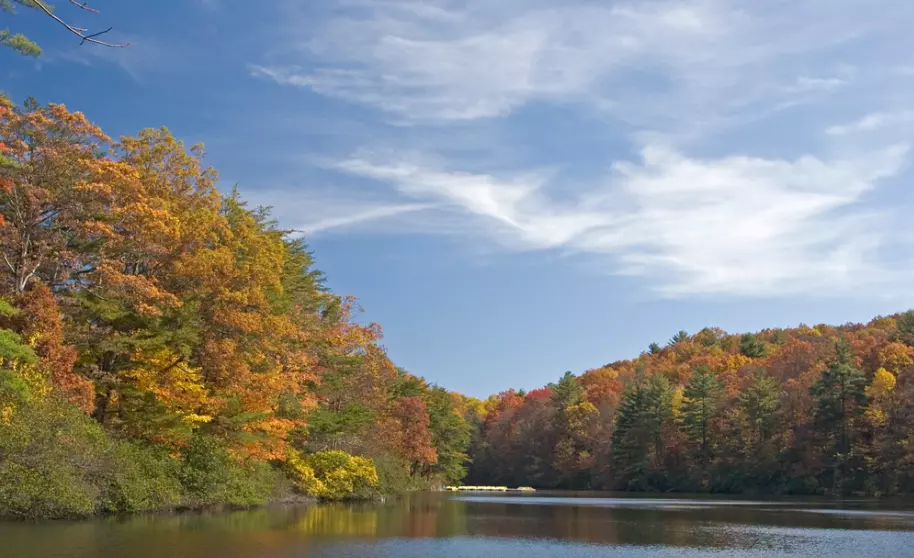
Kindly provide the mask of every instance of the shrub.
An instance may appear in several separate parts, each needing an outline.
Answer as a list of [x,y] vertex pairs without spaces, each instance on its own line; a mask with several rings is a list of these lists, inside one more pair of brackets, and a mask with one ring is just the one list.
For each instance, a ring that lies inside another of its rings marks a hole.
[[96,511],[100,491],[94,481],[104,476],[107,439],[101,428],[77,409],[55,398],[28,398],[2,397],[0,403],[3,412],[0,418],[0,516],[39,518],[56,518],[86,515]]
[[242,463],[232,458],[215,438],[196,435],[181,460],[169,456],[164,450],[125,440],[112,439],[98,424],[74,406],[56,396],[34,397],[12,372],[4,372],[0,379],[0,459],[0,517],[51,519],[84,516],[96,513],[130,513],[174,508],[178,506],[194,507],[220,505],[247,507],[265,504],[284,481],[282,474],[265,462]]
[[288,462],[293,479],[300,490],[310,496],[331,500],[365,497],[371,494],[378,485],[379,479],[373,461],[365,457],[353,456],[341,450],[327,450],[301,457],[295,453],[290,456]]
[[410,464],[404,459],[389,454],[376,457],[374,461],[379,479],[377,491],[383,494],[398,494],[420,490],[426,487],[421,477],[410,475]]
[[106,476],[101,504],[102,510],[112,513],[126,513],[174,508],[182,502],[182,487],[178,477],[180,463],[163,451],[126,441],[116,441],[111,444],[109,455],[111,467]]
[[190,506],[204,506],[224,504],[235,507],[246,507],[265,504],[269,499],[277,482],[277,474],[267,462],[242,463],[232,458],[214,437],[203,435],[195,435],[185,452],[179,475],[188,499],[186,504]]

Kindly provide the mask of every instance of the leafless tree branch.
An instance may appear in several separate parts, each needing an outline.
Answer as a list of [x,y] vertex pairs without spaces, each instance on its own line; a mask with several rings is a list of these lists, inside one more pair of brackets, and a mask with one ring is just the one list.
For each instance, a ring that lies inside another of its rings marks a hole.
[[11,262],[10,262],[5,253],[1,255],[3,259],[10,271],[15,275],[16,273],[16,269]]
[[88,7],[88,1],[81,3],[80,3],[75,0],[69,0],[70,3],[77,6],[83,10],[95,13],[99,13],[99,10]]
[[[80,44],[87,42],[109,47],[115,47],[120,48],[129,46],[131,43],[110,43],[99,40],[95,38],[110,31],[110,27],[103,31],[86,36],[87,29],[78,28],[69,24],[54,14],[52,10],[42,2],[38,0],[31,0],[35,5],[47,15],[65,27],[72,33],[76,35],[82,39]],[[88,11],[98,12],[96,10],[89,8],[86,4],[82,4],[74,0],[70,0],[70,2]]]

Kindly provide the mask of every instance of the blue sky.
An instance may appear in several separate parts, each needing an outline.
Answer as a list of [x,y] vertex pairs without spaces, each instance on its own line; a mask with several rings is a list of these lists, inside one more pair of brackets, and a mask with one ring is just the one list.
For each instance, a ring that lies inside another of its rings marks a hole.
[[46,53],[37,61],[0,51],[0,87],[19,101],[29,95],[80,110],[114,136],[165,125],[188,143],[202,141],[227,190],[235,183],[252,202],[272,206],[282,225],[303,231],[334,291],[359,297],[367,319],[383,324],[388,352],[399,365],[452,389],[481,397],[510,387],[535,388],[560,376],[636,355],[652,341],[663,342],[678,330],[717,326],[735,332],[778,326],[859,321],[913,307],[911,142],[914,137],[914,4],[905,0],[565,0],[281,0],[259,3],[224,0],[132,2],[94,1],[101,14],[89,14],[60,2],[59,13],[93,30],[114,26],[109,38],[133,43],[127,50],[84,45],[38,13],[3,16],[3,25],[37,38]]

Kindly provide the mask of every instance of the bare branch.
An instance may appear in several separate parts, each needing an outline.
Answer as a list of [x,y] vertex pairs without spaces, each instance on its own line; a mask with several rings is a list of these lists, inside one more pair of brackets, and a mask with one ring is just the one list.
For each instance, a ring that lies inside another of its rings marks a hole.
[[13,274],[14,275],[16,275],[16,269],[11,262],[10,262],[5,253],[1,255],[3,259],[9,269]]
[[21,285],[19,289],[23,293],[28,283],[36,274],[42,263],[43,256],[39,256],[32,270],[23,277],[21,281]]
[[69,0],[70,3],[86,11],[92,12],[95,13],[99,13],[99,10],[91,8],[87,6],[88,2],[88,1],[81,3],[80,3],[75,0]]
[[[120,48],[129,46],[130,42],[121,44],[104,42],[94,38],[111,30],[111,28],[101,32],[90,35],[85,35],[86,29],[78,28],[67,23],[58,17],[42,2],[38,0],[31,0],[37,7],[47,15],[68,29],[72,33],[83,39],[80,44],[87,42],[109,47],[115,47]],[[69,0],[73,3],[89,11],[94,11],[83,4],[79,4],[73,0]]]
[[92,39],[95,37],[99,36],[108,32],[112,30],[114,28],[110,27],[108,29],[89,35],[85,36],[80,43],[81,44],[85,43],[87,41],[94,42]]

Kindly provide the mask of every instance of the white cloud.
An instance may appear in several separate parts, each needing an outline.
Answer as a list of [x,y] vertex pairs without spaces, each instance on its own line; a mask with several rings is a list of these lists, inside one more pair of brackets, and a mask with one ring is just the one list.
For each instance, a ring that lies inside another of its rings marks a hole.
[[351,159],[339,163],[338,168],[345,172],[393,184],[401,195],[417,199],[436,201],[461,210],[468,216],[487,218],[489,229],[501,229],[508,236],[500,236],[500,240],[517,248],[550,248],[564,245],[583,232],[606,223],[607,216],[598,212],[592,212],[581,206],[563,207],[552,202],[542,190],[547,180],[546,173],[530,173],[505,179],[487,175],[439,170],[409,162],[375,163],[365,159]]
[[827,134],[833,136],[844,136],[855,133],[872,131],[888,127],[910,123],[914,122],[914,110],[906,110],[897,112],[878,112],[869,114],[857,121],[841,125],[830,126],[826,131]]
[[279,220],[283,226],[299,234],[309,236],[332,230],[339,232],[353,230],[368,224],[374,229],[385,222],[394,219],[402,220],[407,215],[435,209],[436,205],[431,203],[399,202],[389,202],[377,197],[364,194],[357,196],[345,193],[339,189],[319,191],[298,191],[283,189],[243,189],[244,197],[249,200],[252,206],[270,207],[271,215]]
[[575,2],[564,6],[534,1],[525,5],[517,2],[495,3],[474,1],[457,3],[462,9],[426,5],[418,11],[414,2],[363,2],[356,15],[335,19],[318,32],[317,36],[294,46],[292,59],[303,64],[253,65],[252,73],[285,84],[309,88],[317,93],[369,105],[401,117],[423,121],[469,120],[506,114],[532,100],[560,100],[589,95],[611,69],[625,70],[627,64],[637,64],[640,57],[687,57],[696,54],[696,48],[684,48],[691,44],[707,49],[715,37],[727,32],[722,18],[702,2],[682,3],[673,8],[671,2],[623,3],[614,6]]
[[332,217],[326,217],[313,221],[303,223],[294,228],[304,234],[313,234],[330,229],[335,229],[351,227],[369,221],[376,221],[381,219],[399,216],[406,213],[431,209],[432,206],[421,204],[401,204],[399,205],[383,205],[354,210],[350,207],[342,214]]
[[[880,254],[899,238],[876,185],[902,173],[912,133],[900,123],[914,122],[913,84],[907,58],[914,41],[905,23],[914,19],[914,2],[872,0],[863,11],[858,0],[770,0],[618,0],[613,2],[532,0],[326,0],[320,19],[300,2],[280,1],[285,26],[262,57],[248,67],[253,76],[372,109],[379,132],[369,140],[355,139],[354,155],[335,164],[336,171],[392,185],[388,199],[352,213],[354,222],[367,227],[389,210],[409,221],[415,232],[429,232],[428,223],[417,216],[447,212],[452,232],[487,235],[511,250],[559,249],[597,259],[605,271],[642,277],[662,293],[677,296],[720,293],[746,295],[879,291],[912,267],[908,261],[887,263]],[[615,135],[611,149],[625,143],[644,146],[637,161],[609,163],[622,156],[577,143],[586,154],[548,148],[557,130],[531,127],[536,118],[522,109],[545,105],[564,108],[570,144],[581,115]],[[454,147],[451,160],[428,145],[430,125],[449,131],[457,125],[477,131],[472,145]],[[357,148],[390,145],[387,122],[410,123],[411,155],[370,153]],[[497,164],[498,153],[524,151],[528,164]],[[345,217],[329,217],[317,229],[352,225]],[[592,179],[593,167],[611,167],[606,180]],[[573,194],[564,186],[566,178],[577,184]],[[892,131],[882,135],[859,136],[876,130]],[[512,138],[507,148],[496,138]]]
[[792,93],[798,93],[812,91],[830,91],[848,83],[844,80],[839,78],[815,78],[806,76],[802,76],[796,79],[796,83],[784,89]]
[[650,128],[671,119],[712,120],[777,106],[791,100],[808,101],[818,95],[828,94],[848,83],[833,52],[863,34],[914,14],[912,7],[893,0],[877,0],[863,12],[857,0],[834,0],[826,10],[815,0],[749,3],[738,0],[622,0],[614,2],[523,0],[475,0],[428,2],[363,0],[337,3],[336,15],[316,28],[302,25],[315,15],[294,2],[285,2],[283,15],[292,29],[281,44],[272,46],[270,60],[251,65],[251,74],[347,101],[372,106],[399,118],[420,122],[450,122],[504,116],[531,102],[578,102],[615,109],[616,116]]
[[561,248],[602,259],[606,271],[649,278],[657,289],[668,295],[709,294],[762,295],[813,292],[843,292],[866,283],[885,279],[873,252],[886,241],[876,213],[860,204],[877,181],[899,172],[908,148],[901,144],[851,160],[825,161],[809,156],[790,161],[740,157],[706,160],[690,158],[665,146],[652,145],[644,148],[639,162],[616,163],[609,180],[570,203],[558,203],[542,175],[499,178],[487,175],[452,172],[409,162],[376,163],[361,159],[344,160],[338,167],[345,172],[389,183],[404,197],[451,206],[471,217],[466,232],[484,231],[510,248]]

